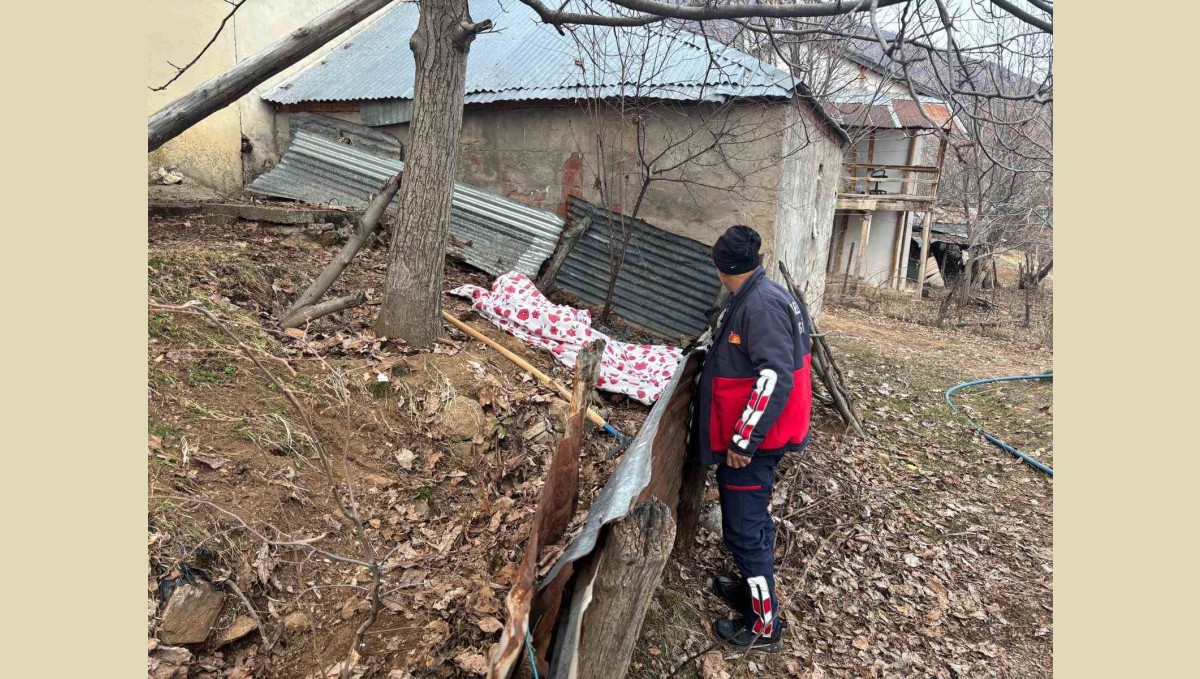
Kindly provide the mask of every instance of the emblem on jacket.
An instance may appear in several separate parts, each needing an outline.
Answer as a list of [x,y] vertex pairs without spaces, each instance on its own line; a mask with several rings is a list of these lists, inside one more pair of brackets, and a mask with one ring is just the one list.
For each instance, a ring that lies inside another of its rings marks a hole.
[[741,344],[741,338],[739,334],[735,332],[731,331],[728,340],[730,344]]

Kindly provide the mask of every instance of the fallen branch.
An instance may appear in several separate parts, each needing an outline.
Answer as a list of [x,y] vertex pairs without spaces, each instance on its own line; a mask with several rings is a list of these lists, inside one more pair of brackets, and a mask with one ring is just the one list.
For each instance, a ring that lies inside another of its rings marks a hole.
[[365,293],[359,293],[333,299],[296,309],[281,322],[281,328],[296,328],[324,316],[361,305],[366,301]]
[[[363,215],[356,233],[347,242],[335,257],[283,315],[283,328],[296,327],[308,321],[298,321],[304,314],[305,308],[314,306],[323,297],[378,228],[386,210],[398,191],[403,175],[397,174],[386,181]],[[330,314],[337,309],[325,312]],[[349,299],[344,296],[341,300]]]

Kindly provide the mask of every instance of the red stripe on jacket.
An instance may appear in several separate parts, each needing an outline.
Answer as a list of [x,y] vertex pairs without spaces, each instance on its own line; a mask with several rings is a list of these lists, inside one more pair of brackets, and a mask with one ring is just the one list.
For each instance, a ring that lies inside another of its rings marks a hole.
[[[744,426],[741,417],[758,380],[758,376],[742,378],[714,377],[709,432],[711,450],[724,452],[730,447],[735,429]],[[759,450],[775,450],[791,444],[800,444],[808,434],[811,414],[811,354],[804,356],[803,366],[793,372],[793,386],[783,410],[758,447]]]

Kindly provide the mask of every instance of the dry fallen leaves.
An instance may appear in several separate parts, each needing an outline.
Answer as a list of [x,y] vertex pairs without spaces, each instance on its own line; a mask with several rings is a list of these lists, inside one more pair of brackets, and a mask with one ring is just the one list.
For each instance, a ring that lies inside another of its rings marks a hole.
[[488,616],[483,618],[477,623],[479,628],[486,634],[491,634],[503,629],[503,624],[498,619],[492,616]]
[[472,652],[468,650],[461,653],[454,659],[455,663],[463,670],[470,673],[480,675],[486,675],[488,666],[486,659],[481,653]]
[[701,657],[699,664],[699,673],[701,679],[729,679],[730,675],[725,668],[724,660],[721,653],[713,651],[708,653]]

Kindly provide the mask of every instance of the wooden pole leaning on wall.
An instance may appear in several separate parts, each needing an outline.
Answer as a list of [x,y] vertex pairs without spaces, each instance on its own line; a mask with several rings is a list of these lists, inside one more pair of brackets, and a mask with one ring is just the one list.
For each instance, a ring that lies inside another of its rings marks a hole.
[[548,295],[555,289],[557,275],[566,258],[590,226],[592,221],[588,215],[578,220],[573,219],[569,220],[546,268],[538,278],[537,287],[544,295]]
[[389,4],[391,0],[347,0],[290,33],[261,51],[243,60],[228,71],[206,81],[187,94],[171,102],[148,118],[148,151],[152,152],[168,141],[215,112],[233,103],[263,82],[301,60]]
[[848,387],[844,376],[815,320],[809,313],[807,303],[802,291],[797,286],[785,264],[781,260],[778,265],[781,273],[789,290],[804,310],[804,316],[808,318],[812,326],[811,331],[812,348],[811,355],[813,374],[822,383],[832,400],[835,408],[844,422],[855,430],[861,438],[866,438],[866,432],[857,413],[852,395]]

